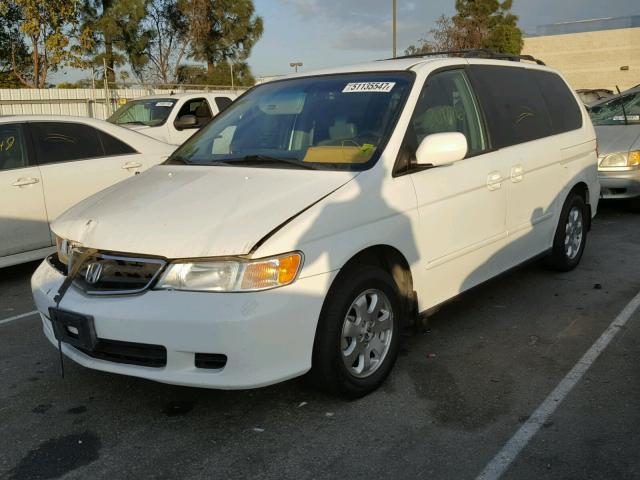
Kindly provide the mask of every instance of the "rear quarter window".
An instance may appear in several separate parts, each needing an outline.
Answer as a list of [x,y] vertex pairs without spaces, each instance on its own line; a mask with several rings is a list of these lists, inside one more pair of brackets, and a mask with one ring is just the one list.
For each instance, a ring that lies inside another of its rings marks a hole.
[[105,156],[114,156],[121,155],[134,154],[138,152],[127,144],[120,140],[98,129],[98,134],[103,147]]
[[537,70],[532,70],[531,73],[536,82],[544,100],[551,119],[553,133],[558,134],[578,129],[582,127],[582,114],[574,96],[565,82],[560,76],[552,72]]
[[472,65],[469,69],[474,88],[478,96],[484,112],[489,129],[493,148],[502,148],[542,138],[553,134],[551,117],[537,83],[528,70],[520,67],[511,67],[476,65]]

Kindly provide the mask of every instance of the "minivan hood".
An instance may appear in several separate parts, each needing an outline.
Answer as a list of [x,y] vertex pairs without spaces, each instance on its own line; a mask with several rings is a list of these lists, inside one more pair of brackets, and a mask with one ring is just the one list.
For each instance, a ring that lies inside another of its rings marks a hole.
[[53,223],[52,230],[57,235],[80,243],[85,246],[102,250],[160,256],[170,258],[206,257],[248,254],[257,242],[298,213],[342,186],[357,176],[356,172],[314,171],[294,169],[252,168],[224,166],[189,166],[161,165],[103,191],[81,202],[64,213]]
[[619,152],[627,152],[634,149],[640,148],[639,142],[640,138],[640,125],[604,125],[600,126],[595,126],[598,144],[599,154],[602,155]]

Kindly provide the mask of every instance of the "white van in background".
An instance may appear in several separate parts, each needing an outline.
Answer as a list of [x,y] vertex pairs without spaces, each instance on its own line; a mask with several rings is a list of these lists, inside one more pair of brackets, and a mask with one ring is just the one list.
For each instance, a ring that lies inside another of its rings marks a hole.
[[238,95],[230,93],[202,92],[198,93],[184,93],[147,96],[128,101],[109,117],[107,121],[139,132],[170,144],[178,145],[184,142],[211,119],[231,104]]

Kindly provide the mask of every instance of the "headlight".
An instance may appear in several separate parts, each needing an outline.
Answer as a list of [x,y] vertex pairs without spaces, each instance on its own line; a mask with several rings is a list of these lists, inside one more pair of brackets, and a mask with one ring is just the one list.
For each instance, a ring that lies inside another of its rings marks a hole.
[[154,289],[187,290],[218,292],[235,292],[265,290],[290,284],[296,279],[302,265],[303,260],[302,253],[296,252],[275,257],[253,260],[239,260],[181,261],[170,263]]
[[68,266],[69,262],[74,246],[76,246],[76,243],[56,235],[55,237],[56,243],[56,249],[58,258],[61,263]]
[[614,153],[604,156],[599,165],[601,167],[632,167],[640,165],[640,151],[631,151],[627,153],[622,152]]

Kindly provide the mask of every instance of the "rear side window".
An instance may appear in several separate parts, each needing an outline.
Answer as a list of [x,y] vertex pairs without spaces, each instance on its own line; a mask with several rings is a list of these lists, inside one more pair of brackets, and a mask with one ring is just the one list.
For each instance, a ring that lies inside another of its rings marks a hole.
[[493,148],[501,148],[542,138],[552,134],[551,119],[544,100],[532,75],[525,68],[513,67],[487,66],[473,65],[469,68],[474,87],[484,111],[490,132]]
[[23,128],[20,124],[0,124],[0,171],[24,167],[28,166],[27,158],[26,145],[24,137]]
[[98,130],[84,124],[65,122],[35,122],[30,124],[33,137],[36,147],[37,156],[39,164],[46,164],[100,157],[105,156],[98,135]]
[[219,112],[221,112],[227,108],[232,102],[231,98],[225,97],[215,97],[215,102]]
[[552,128],[553,135],[578,129],[582,127],[582,113],[571,91],[561,77],[554,73],[545,71],[536,70],[532,70],[531,73],[537,84],[551,118]]
[[120,140],[104,132],[99,130],[98,133],[100,139],[104,150],[105,156],[113,156],[131,154],[137,153],[136,150],[131,147],[127,144]]

